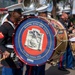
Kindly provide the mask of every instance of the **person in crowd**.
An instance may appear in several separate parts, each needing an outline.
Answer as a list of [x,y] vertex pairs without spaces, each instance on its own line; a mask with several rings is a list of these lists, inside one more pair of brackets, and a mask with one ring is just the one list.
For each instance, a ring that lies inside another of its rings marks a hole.
[[[58,69],[63,71],[67,71],[67,69],[65,68],[68,68],[73,69],[73,65],[74,67],[73,62],[73,58],[74,60],[72,53],[71,47],[70,46],[70,42],[68,40],[68,44],[66,50],[67,51],[63,54],[64,55],[60,57],[60,60],[58,64]],[[69,33],[71,33],[72,28],[73,28],[71,23],[69,19],[69,17],[67,13],[63,12],[59,20],[66,29],[68,35],[69,37]],[[64,65],[65,61],[66,63],[66,67]],[[68,39],[69,39],[69,38],[68,37]]]
[[[75,56],[75,28],[74,26],[71,32],[73,33],[69,34],[69,39],[71,43],[71,45],[73,56]],[[74,60],[75,60],[75,59],[74,58]]]
[[18,24],[18,23],[21,19],[22,13],[21,15],[22,11],[20,8],[16,8],[18,9],[13,9],[13,10],[8,12],[9,15],[7,16],[6,20],[0,27],[0,49],[2,54],[2,58],[1,63],[3,65],[2,70],[2,75],[22,75],[22,70],[23,64],[16,56],[14,52],[14,49],[12,43],[12,36],[14,32],[14,30]]

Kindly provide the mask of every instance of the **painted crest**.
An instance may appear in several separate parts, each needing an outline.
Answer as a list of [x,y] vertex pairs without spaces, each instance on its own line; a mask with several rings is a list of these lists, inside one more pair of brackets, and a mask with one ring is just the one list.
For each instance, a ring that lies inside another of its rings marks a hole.
[[37,50],[42,50],[43,37],[44,34],[40,33],[40,31],[36,29],[31,29],[33,30],[28,30],[27,36],[26,39],[25,45],[32,49]]

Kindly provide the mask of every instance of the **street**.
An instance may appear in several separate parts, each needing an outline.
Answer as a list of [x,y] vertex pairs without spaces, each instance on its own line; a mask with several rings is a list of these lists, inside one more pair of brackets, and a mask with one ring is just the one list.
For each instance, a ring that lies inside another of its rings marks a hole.
[[[58,66],[51,66],[48,64],[46,64],[46,71],[45,75],[75,75],[75,70],[67,69],[69,71],[62,71],[58,70]],[[26,70],[24,65],[24,70],[23,75],[25,75],[25,70]],[[2,69],[1,71],[2,68],[0,66],[0,75],[1,75]]]

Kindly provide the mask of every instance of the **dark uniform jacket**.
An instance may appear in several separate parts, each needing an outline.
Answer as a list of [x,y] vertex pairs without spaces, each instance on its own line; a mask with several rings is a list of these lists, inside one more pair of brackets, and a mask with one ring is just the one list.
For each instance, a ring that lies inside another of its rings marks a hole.
[[[10,56],[4,60],[1,61],[2,65],[4,65],[4,66],[8,66],[8,67],[16,68],[19,67],[21,65],[20,62],[16,60],[18,60],[18,58],[15,58],[15,54],[13,54],[14,52],[13,48],[12,48],[13,46],[12,46],[12,35],[14,31],[14,27],[13,27],[14,26],[12,22],[9,21],[9,22],[8,21],[3,23],[3,25],[0,26],[0,50],[3,53],[4,51],[7,51],[11,53]],[[11,22],[9,23],[9,22]],[[11,57],[13,57],[11,58]],[[16,62],[14,63],[14,62]],[[13,26],[12,25],[13,25]],[[14,60],[14,61],[13,61]]]
[[59,20],[66,29],[68,30],[69,26],[69,23],[62,20],[64,19],[60,18]]

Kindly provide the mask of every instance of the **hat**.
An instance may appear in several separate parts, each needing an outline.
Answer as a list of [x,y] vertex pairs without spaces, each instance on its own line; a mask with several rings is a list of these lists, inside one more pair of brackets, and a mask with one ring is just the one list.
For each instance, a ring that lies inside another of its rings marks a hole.
[[17,4],[16,4],[6,7],[7,10],[8,8],[8,12],[11,12],[17,9],[22,10],[23,10],[23,4],[21,3]]
[[40,7],[35,10],[39,12],[39,13],[43,12],[47,12],[47,10],[48,6],[44,5]]
[[53,2],[52,0],[49,4],[49,5],[47,9],[48,12],[51,12],[53,9]]
[[38,13],[47,13],[47,10],[45,9],[43,10],[38,11]]
[[16,8],[18,9],[14,9],[13,12],[16,12],[20,14],[22,13],[22,9],[20,8]]

